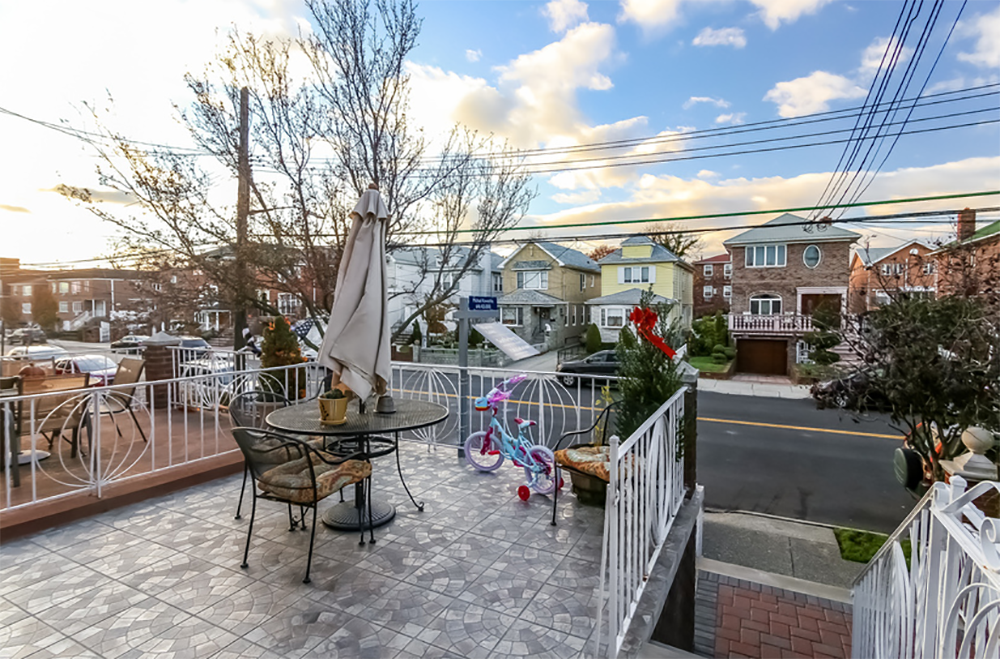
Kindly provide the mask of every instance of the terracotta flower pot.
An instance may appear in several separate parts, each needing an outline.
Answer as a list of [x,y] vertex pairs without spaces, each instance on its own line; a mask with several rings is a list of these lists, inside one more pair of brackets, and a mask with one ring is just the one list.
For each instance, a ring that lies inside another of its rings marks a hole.
[[320,420],[322,425],[340,425],[346,422],[346,417],[348,398],[333,399],[319,398],[318,401],[320,409]]

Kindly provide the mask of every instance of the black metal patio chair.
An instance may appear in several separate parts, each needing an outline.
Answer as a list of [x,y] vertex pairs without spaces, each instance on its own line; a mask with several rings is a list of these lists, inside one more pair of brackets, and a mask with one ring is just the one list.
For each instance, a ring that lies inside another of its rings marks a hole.
[[[261,429],[267,429],[266,416],[276,409],[287,406],[291,403],[283,394],[264,390],[254,390],[239,394],[230,400],[228,407],[233,427],[239,427]],[[249,470],[248,464],[244,464],[243,480],[235,519],[241,519],[241,511]],[[274,459],[278,460],[281,456],[275,454]]]
[[[246,462],[252,481],[253,490],[252,509],[242,567],[246,569],[258,498],[298,506],[302,512],[301,524],[304,530],[306,510],[311,508],[313,512],[311,533],[306,573],[303,583],[310,583],[311,561],[315,536],[318,502],[349,485],[362,483],[367,492],[366,501],[370,501],[371,475],[371,463],[358,459],[362,453],[338,457],[314,447],[308,442],[267,430],[236,427],[232,432]],[[370,542],[374,542],[371,509],[369,505],[368,514]],[[365,544],[364,529],[362,524],[360,544]]]
[[[615,421],[614,415],[620,402],[618,401],[612,403],[602,410],[590,427],[567,432],[563,434],[552,448],[554,453],[562,448],[567,439],[574,437],[578,438],[591,437],[590,445],[599,446],[606,446],[609,432]],[[562,482],[561,470],[569,471],[575,473],[583,473],[567,465],[561,465],[556,459],[554,467],[557,486],[553,493],[553,508],[551,525],[556,526],[558,496],[560,488],[558,485]]]

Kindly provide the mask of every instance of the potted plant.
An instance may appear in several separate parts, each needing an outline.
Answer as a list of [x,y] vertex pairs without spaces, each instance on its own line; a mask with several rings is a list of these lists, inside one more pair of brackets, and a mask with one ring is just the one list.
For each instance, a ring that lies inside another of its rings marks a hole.
[[346,417],[348,398],[343,390],[335,388],[328,391],[321,395],[318,399],[320,410],[320,416],[321,424],[326,425],[340,425],[346,422]]

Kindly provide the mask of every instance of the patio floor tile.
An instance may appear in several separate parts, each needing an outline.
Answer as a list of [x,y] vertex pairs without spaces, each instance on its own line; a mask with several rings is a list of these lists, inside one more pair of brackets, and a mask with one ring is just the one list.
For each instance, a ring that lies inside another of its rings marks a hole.
[[432,557],[419,569],[404,580],[416,586],[452,597],[457,597],[469,587],[487,568],[487,562],[471,562],[463,561],[447,556],[440,555]]
[[489,569],[484,572],[459,596],[461,600],[501,611],[509,615],[518,616],[544,585],[542,581],[531,579],[521,575],[516,572],[508,573],[493,569]]
[[586,641],[563,632],[537,625],[528,624],[523,621],[518,621],[506,634],[494,649],[491,657],[550,657],[554,659],[568,659],[577,655],[584,649]]
[[38,650],[43,649],[66,638],[63,634],[53,627],[33,616],[27,616],[11,624],[0,627],[0,646],[3,650],[5,659],[21,659],[28,656]]
[[454,602],[451,606],[444,610],[417,638],[422,641],[470,659],[486,659],[516,619],[512,616],[500,613],[498,608],[486,608],[461,602]]

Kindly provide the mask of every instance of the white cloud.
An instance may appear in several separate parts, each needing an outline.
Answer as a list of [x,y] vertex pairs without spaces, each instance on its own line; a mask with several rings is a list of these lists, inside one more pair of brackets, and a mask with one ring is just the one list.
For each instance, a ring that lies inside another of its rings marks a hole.
[[697,178],[702,179],[709,179],[716,178],[720,175],[718,173],[711,170],[704,169],[699,171],[696,175]]
[[[894,37],[878,37],[863,51],[860,70],[865,75],[872,75],[882,66],[888,65],[892,60],[898,46],[898,38]],[[904,46],[896,56],[893,68],[907,61],[913,52],[911,48]]]
[[662,28],[668,25],[679,17],[679,11],[683,0],[620,0],[621,10],[618,19],[620,23],[630,21],[637,23],[646,30]]
[[553,32],[562,33],[580,23],[588,22],[588,5],[580,0],[551,0],[542,10],[542,14],[548,18],[550,28]]
[[710,97],[699,97],[691,96],[683,105],[683,109],[688,109],[699,103],[705,103],[714,105],[720,108],[727,108],[731,105],[729,102],[723,99],[717,99]]
[[714,29],[706,27],[693,39],[692,44],[696,46],[731,46],[737,49],[741,49],[745,47],[747,43],[744,31],[740,28],[732,27],[728,28]]
[[1000,5],[993,12],[979,15],[974,19],[974,23],[964,27],[968,34],[978,36],[974,52],[963,52],[958,54],[958,59],[978,66],[994,68],[1000,67]]
[[727,124],[734,125],[743,124],[746,114],[744,111],[739,113],[730,113],[719,115],[715,120],[715,124]]
[[779,104],[778,112],[781,117],[790,118],[827,110],[831,100],[860,98],[866,96],[866,91],[846,77],[822,71],[816,71],[808,76],[778,83],[765,95],[764,99]]
[[557,203],[568,205],[578,205],[589,204],[598,201],[601,197],[601,192],[598,188],[574,193],[559,193],[552,195],[551,199]]
[[480,61],[483,52],[479,49],[474,50],[468,49],[465,52],[465,56],[468,62],[476,62]]
[[792,23],[805,14],[813,14],[833,0],[750,0],[750,2],[760,8],[760,15],[765,24],[772,30],[776,30],[782,23]]

